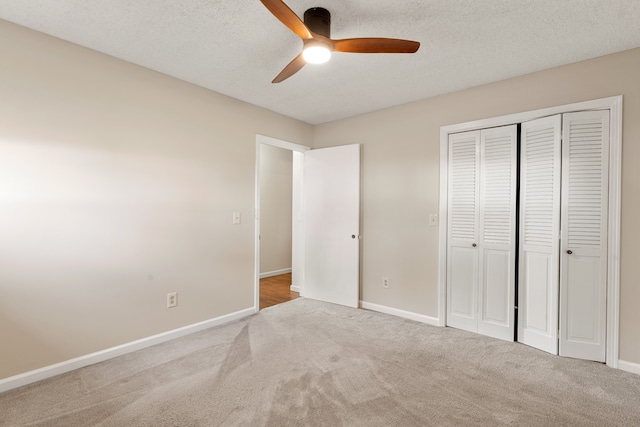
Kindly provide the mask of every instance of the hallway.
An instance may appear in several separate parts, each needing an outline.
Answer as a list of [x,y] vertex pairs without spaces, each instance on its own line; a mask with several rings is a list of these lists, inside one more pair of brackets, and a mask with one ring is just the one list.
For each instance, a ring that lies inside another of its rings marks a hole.
[[295,299],[300,297],[299,292],[294,292],[290,290],[292,275],[291,273],[284,274],[260,279],[260,310],[275,305]]

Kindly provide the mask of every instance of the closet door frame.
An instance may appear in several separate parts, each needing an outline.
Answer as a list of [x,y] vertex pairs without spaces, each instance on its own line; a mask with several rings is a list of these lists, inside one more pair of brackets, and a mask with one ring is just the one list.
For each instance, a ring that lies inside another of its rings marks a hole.
[[622,95],[553,107],[440,127],[440,191],[439,214],[440,221],[439,234],[439,275],[438,326],[446,326],[447,270],[448,191],[448,144],[449,134],[520,123],[552,115],[581,111],[596,110],[610,110],[609,165],[608,235],[607,250],[608,255],[607,290],[606,365],[618,369],[619,339],[620,248],[621,162],[622,130]]

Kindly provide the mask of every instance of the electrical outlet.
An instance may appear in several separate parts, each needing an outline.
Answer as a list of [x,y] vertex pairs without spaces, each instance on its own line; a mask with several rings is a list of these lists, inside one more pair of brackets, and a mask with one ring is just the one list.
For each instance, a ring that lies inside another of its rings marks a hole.
[[177,307],[177,292],[167,293],[167,308]]
[[383,277],[382,280],[382,284],[383,288],[389,288],[390,286],[390,281],[388,277]]

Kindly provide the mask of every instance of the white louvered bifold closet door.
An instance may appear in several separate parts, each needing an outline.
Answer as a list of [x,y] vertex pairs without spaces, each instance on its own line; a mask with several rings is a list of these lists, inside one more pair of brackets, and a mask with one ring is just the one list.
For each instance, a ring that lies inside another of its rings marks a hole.
[[515,281],[516,199],[517,169],[517,125],[481,130],[480,171],[480,214],[478,252],[479,250],[479,300],[478,333],[510,341],[514,340],[514,303]]
[[478,180],[480,131],[475,131],[449,135],[448,213],[447,282],[447,325],[471,331],[477,331],[478,253],[477,249],[479,218],[479,184]]
[[521,124],[520,183],[519,263],[518,300],[518,341],[531,346],[554,354],[558,354],[558,335],[559,252],[560,220],[561,137],[561,116],[557,115],[528,122]]
[[562,193],[562,242],[560,262],[561,279],[560,292],[560,355],[564,356],[605,362],[607,257],[608,162],[609,140],[609,110],[563,114]]
[[517,126],[509,126],[449,135],[448,211],[447,325],[507,340],[513,340],[514,328],[515,212],[517,174]]

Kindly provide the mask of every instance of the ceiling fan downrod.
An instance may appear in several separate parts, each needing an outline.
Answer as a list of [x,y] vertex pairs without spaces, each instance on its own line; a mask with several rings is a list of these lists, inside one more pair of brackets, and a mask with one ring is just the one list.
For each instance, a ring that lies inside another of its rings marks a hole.
[[308,29],[317,34],[330,38],[330,31],[331,17],[330,12],[326,9],[319,7],[315,7],[309,9],[305,11],[303,19],[304,19],[304,23]]

